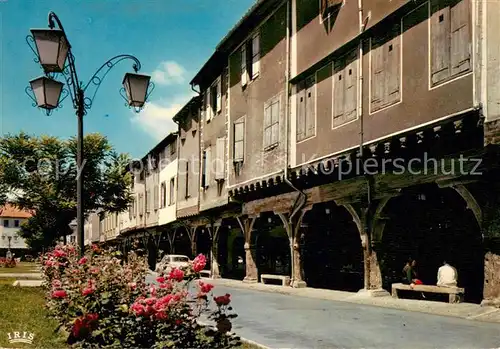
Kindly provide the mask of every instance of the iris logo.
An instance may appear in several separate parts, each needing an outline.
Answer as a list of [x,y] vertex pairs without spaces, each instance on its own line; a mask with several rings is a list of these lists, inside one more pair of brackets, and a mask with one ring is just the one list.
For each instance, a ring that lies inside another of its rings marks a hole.
[[35,336],[34,333],[23,331],[25,332],[17,332],[7,333],[8,337],[9,343],[21,343],[32,344]]

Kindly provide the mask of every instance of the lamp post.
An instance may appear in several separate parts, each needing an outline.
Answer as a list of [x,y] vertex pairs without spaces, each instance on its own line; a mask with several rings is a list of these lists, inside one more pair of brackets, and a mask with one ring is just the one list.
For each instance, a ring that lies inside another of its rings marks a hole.
[[13,258],[12,257],[12,253],[10,249],[11,249],[11,244],[12,236],[8,236],[7,239],[8,237],[8,250],[6,254],[6,258],[9,259]]
[[[27,36],[27,41],[35,56],[35,61],[41,65],[44,75],[31,81],[30,86],[26,88],[26,92],[34,102],[33,106],[45,109],[48,116],[54,109],[61,107],[61,102],[70,94],[76,114],[78,123],[77,142],[77,233],[82,256],[85,250],[84,241],[84,210],[83,193],[84,167],[85,163],[83,149],[83,119],[87,112],[91,108],[93,101],[102,81],[111,69],[118,63],[124,60],[132,60],[134,73],[127,73],[123,80],[123,87],[119,92],[126,101],[128,106],[139,112],[143,107],[147,99],[154,88],[154,84],[150,80],[150,76],[137,74],[141,67],[139,60],[131,55],[124,54],[113,57],[104,63],[84,85],[78,78],[75,63],[75,58],[71,50],[71,46],[60,20],[54,12],[50,12],[48,16],[48,29],[31,29],[31,35]],[[62,82],[55,80],[55,77],[61,75],[65,78],[66,85]]]

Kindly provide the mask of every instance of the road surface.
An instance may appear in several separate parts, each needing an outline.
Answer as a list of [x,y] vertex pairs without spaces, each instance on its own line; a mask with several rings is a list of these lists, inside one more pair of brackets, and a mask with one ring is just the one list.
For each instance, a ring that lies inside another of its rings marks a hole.
[[234,321],[233,330],[240,336],[273,348],[416,348],[500,348],[500,325],[496,324],[385,308],[379,307],[340,302],[226,287],[217,285],[214,290],[216,296],[230,292],[234,309],[239,316]]

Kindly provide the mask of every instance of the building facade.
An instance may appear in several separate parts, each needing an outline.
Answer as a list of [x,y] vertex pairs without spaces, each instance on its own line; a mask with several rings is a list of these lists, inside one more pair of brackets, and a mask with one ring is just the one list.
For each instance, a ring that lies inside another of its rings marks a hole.
[[[242,265],[244,281],[258,283],[262,274],[290,276],[292,287],[313,287],[366,292],[375,295],[386,295],[392,283],[400,281],[400,271],[410,256],[420,261],[422,281],[432,285],[442,260],[452,261],[459,274],[459,285],[466,288],[466,301],[487,303],[500,297],[500,233],[496,230],[498,218],[498,144],[500,140],[498,62],[497,22],[500,6],[494,2],[462,0],[395,1],[287,0],[258,0],[222,41],[190,83],[200,94],[189,101],[174,118],[179,127],[177,178],[176,223],[168,226],[170,246],[187,246],[193,256],[196,252],[210,253],[212,277],[227,276]],[[141,193],[166,181],[161,175],[149,184],[145,173],[133,182],[137,203]],[[163,225],[161,218],[137,220],[136,231],[147,225]]]
[[22,211],[11,205],[8,204],[0,208],[0,249],[3,258],[8,249],[18,257],[22,256],[28,251],[28,247],[23,239],[18,234],[21,228],[21,225],[28,220],[31,216],[30,212]]

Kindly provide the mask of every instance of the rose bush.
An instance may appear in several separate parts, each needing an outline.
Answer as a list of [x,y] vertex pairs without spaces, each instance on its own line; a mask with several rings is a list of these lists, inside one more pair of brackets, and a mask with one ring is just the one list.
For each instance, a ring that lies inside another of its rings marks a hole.
[[[53,250],[41,256],[41,260],[47,299],[47,305],[51,313],[68,333],[68,343],[78,347],[97,348],[232,348],[240,345],[239,339],[227,333],[231,328],[231,319],[237,316],[231,313],[230,295],[215,297],[211,294],[214,286],[200,280],[199,272],[205,267],[206,260],[203,255],[197,256],[191,265],[184,270],[174,269],[167,275],[160,275],[154,284],[146,284],[148,270],[146,259],[133,253],[129,254],[126,262],[121,258],[121,254],[112,250],[103,250],[94,245],[81,259],[73,245],[58,246]],[[217,324],[216,329],[205,328],[197,322],[204,312]]]
[[14,258],[10,258],[0,257],[0,267],[11,268],[17,267],[16,266],[16,262]]

